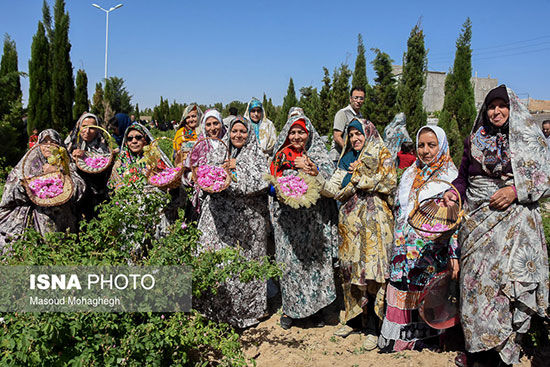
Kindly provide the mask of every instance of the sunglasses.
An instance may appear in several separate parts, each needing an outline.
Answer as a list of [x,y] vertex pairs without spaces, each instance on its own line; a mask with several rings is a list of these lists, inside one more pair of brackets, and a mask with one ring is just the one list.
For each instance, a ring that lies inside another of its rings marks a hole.
[[134,136],[128,136],[128,141],[133,141],[135,138],[135,140],[139,141],[143,139],[143,135],[136,135]]

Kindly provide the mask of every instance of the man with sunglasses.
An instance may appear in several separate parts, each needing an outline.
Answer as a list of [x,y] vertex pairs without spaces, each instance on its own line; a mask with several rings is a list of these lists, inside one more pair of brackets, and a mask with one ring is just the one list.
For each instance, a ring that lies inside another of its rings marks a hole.
[[349,123],[354,119],[363,117],[360,110],[365,100],[365,88],[356,86],[351,89],[350,96],[350,104],[344,108],[341,109],[335,114],[333,128],[333,140],[330,153],[331,158],[336,165],[340,156],[340,154],[344,145],[344,133]]

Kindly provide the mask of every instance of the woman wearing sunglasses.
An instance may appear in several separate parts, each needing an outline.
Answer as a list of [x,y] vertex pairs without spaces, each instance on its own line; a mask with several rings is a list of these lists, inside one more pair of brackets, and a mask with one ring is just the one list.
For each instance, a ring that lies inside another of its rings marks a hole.
[[[132,175],[132,180],[145,179],[146,163],[140,160],[143,156],[144,147],[150,143],[154,138],[147,128],[136,122],[135,122],[127,128],[123,138],[121,151],[113,167],[111,175],[108,184],[109,189],[115,190],[123,185],[123,178],[128,175]],[[171,166],[169,159],[161,151],[161,158],[160,165]],[[138,173],[142,173],[140,176]]]

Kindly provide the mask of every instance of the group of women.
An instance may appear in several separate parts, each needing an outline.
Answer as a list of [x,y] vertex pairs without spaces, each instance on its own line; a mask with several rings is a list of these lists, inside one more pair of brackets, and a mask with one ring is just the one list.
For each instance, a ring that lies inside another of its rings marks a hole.
[[[223,165],[232,174],[231,184],[220,193],[206,193],[196,187],[186,172],[181,183],[195,188],[192,203],[201,233],[200,252],[236,246],[247,259],[259,259],[267,254],[270,240],[274,241],[274,259],[283,265],[279,282],[282,304],[281,328],[288,329],[299,319],[309,319],[317,326],[323,325],[323,311],[337,299],[337,284],[341,282],[343,298],[341,324],[335,334],[344,337],[361,328],[365,333],[363,347],[388,352],[437,346],[441,331],[430,328],[419,315],[421,292],[432,277],[447,268],[460,285],[460,312],[466,347],[467,364],[499,361],[506,364],[519,362],[521,337],[528,331],[532,316],[546,317],[548,305],[548,261],[538,201],[550,193],[550,170],[546,141],[526,109],[512,91],[503,85],[489,92],[466,142],[459,170],[452,161],[445,132],[437,126],[424,126],[416,133],[417,161],[404,172],[397,187],[395,161],[372,123],[355,118],[345,130],[345,146],[335,168],[317,131],[300,108],[291,108],[288,119],[278,136],[260,101],[251,100],[244,115],[224,120],[216,109],[203,112],[194,104],[186,109],[174,142],[177,157],[186,170],[197,164]],[[30,202],[20,182],[22,177],[48,169],[47,155],[36,149],[25,173],[20,162],[9,175],[0,206],[0,247],[6,247],[8,237],[15,237],[30,225],[43,232],[74,227],[79,215],[74,209],[78,201],[91,208],[106,197],[106,189],[117,190],[125,176],[147,169],[139,159],[152,137],[146,128],[134,122],[122,133],[121,149],[109,177],[90,177],[78,173],[72,163],[69,170],[76,188],[70,202],[60,207],[37,207]],[[259,280],[247,283],[231,278],[219,287],[217,295],[196,300],[196,307],[210,317],[246,329],[267,315],[267,282]],[[454,206],[460,194],[467,210],[460,228],[450,235],[432,239],[411,226],[408,220],[417,200],[438,197],[441,205]],[[321,197],[310,207],[294,208],[279,200],[266,180],[266,172],[277,178],[300,173],[308,175],[318,184]],[[97,123],[97,117],[85,113],[65,143],[74,160],[85,150],[104,150],[106,143],[97,131],[81,128]],[[48,129],[39,134],[38,143],[51,142],[64,145],[56,132]],[[456,191],[441,181],[453,182]],[[166,156],[160,164],[172,165]]]

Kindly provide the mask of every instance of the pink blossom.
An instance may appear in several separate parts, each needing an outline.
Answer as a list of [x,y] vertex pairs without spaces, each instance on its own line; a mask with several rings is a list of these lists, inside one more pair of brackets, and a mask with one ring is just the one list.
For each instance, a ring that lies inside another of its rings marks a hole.
[[152,184],[159,186],[163,186],[173,180],[174,178],[181,169],[181,167],[177,167],[173,168],[167,168],[160,172],[150,177],[149,180]]
[[289,175],[291,176],[280,177],[276,180],[279,184],[280,189],[285,196],[297,198],[301,197],[307,192],[308,188],[307,184],[301,177],[293,175]]
[[185,230],[187,228],[187,224],[184,222],[182,222],[181,227],[182,230]]
[[197,184],[201,187],[210,189],[214,191],[220,191],[224,187],[227,176],[227,172],[223,168],[215,166],[207,165],[202,165],[198,167],[196,172],[197,176]]
[[109,162],[109,157],[107,156],[93,155],[95,156],[85,157],[84,161],[86,165],[93,168],[98,169],[104,168]]
[[435,232],[443,232],[449,229],[449,226],[439,223],[432,225],[426,223],[421,226],[422,231],[423,230]]
[[34,195],[42,199],[51,198],[56,197],[62,193],[64,184],[60,178],[51,177],[49,178],[39,178],[32,180],[29,186]]

